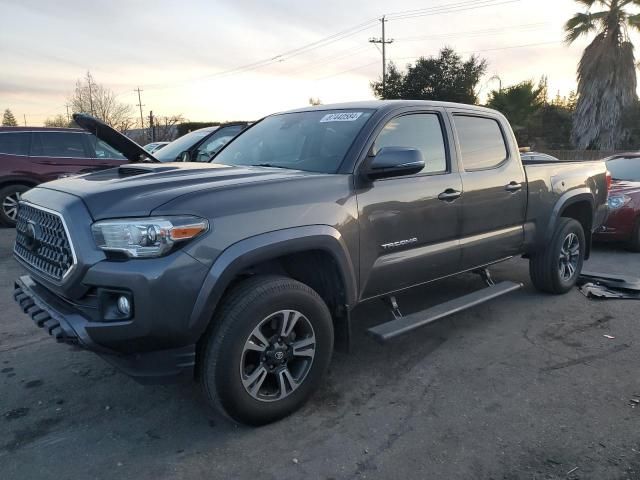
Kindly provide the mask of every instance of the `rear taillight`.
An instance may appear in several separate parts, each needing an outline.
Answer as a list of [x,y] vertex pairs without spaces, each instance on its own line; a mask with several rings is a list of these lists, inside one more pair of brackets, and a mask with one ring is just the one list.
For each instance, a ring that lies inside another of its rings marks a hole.
[[607,194],[609,194],[611,190],[612,184],[612,177],[611,172],[607,170],[606,173],[606,182]]

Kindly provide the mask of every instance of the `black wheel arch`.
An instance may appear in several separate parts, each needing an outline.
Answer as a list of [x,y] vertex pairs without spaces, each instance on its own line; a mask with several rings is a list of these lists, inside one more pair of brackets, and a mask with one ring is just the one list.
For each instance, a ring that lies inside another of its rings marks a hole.
[[582,226],[584,231],[586,245],[585,260],[589,259],[592,243],[592,233],[595,211],[595,201],[592,193],[588,188],[568,191],[559,199],[554,208],[547,227],[545,233],[543,245],[547,245],[550,242],[556,227],[558,220],[563,217],[572,218],[579,222]]
[[350,308],[357,300],[357,287],[356,272],[348,249],[341,235],[335,228],[325,225],[314,225],[288,229],[266,233],[243,240],[227,248],[215,261],[204,281],[191,314],[189,327],[194,333],[196,340],[204,333],[212,318],[220,301],[227,290],[239,281],[252,275],[269,273],[284,274],[302,282],[316,290],[329,306],[334,316],[347,315]]

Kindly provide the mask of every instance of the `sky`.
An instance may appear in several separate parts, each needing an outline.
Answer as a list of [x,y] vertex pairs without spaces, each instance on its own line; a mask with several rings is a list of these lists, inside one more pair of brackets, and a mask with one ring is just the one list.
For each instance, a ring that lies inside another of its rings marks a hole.
[[145,116],[151,109],[156,116],[182,115],[192,121],[254,120],[271,113],[307,105],[310,97],[318,98],[324,103],[373,99],[369,83],[381,75],[381,53],[368,39],[381,36],[381,24],[377,19],[387,14],[386,35],[395,42],[387,46],[387,59],[402,67],[418,57],[436,55],[443,46],[451,46],[466,58],[474,53],[488,60],[487,73],[479,85],[481,99],[498,86],[497,75],[505,86],[547,75],[550,95],[566,95],[576,88],[575,71],[581,54],[590,39],[584,37],[571,46],[564,45],[562,27],[568,18],[583,8],[572,0],[402,0],[387,2],[375,0],[201,0],[106,0],[102,2],[79,0],[0,0],[3,24],[0,34],[0,110],[10,108],[19,121],[40,126],[46,118],[66,113],[65,105],[77,80],[90,70],[95,81],[115,91],[119,101],[132,105],[134,115],[139,116],[136,88],[140,87]]

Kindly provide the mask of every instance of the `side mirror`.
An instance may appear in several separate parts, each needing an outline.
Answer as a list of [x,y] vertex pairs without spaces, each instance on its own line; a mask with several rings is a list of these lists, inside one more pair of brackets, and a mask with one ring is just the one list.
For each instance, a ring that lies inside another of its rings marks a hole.
[[189,151],[184,151],[180,154],[179,159],[179,161],[184,162],[190,162],[191,160]]
[[393,147],[383,147],[374,157],[365,173],[368,178],[373,179],[378,179],[410,175],[418,173],[425,167],[425,162],[421,151],[415,148]]

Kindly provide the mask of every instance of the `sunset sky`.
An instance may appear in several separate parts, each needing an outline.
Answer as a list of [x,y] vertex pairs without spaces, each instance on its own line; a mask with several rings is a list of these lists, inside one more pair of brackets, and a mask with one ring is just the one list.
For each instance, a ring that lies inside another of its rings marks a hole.
[[[368,84],[381,74],[381,54],[367,39],[380,35],[380,22],[374,20],[384,14],[401,17],[387,22],[387,36],[396,40],[388,48],[388,59],[402,66],[420,56],[432,56],[447,44],[466,56],[476,53],[489,61],[489,68],[480,86],[482,98],[499,83],[488,79],[497,74],[505,86],[547,74],[550,93],[567,94],[575,88],[575,68],[588,39],[581,39],[570,47],[563,44],[562,24],[582,7],[570,0],[399,0],[394,2],[330,0],[317,1],[283,0],[222,0],[216,1],[116,0],[101,2],[73,0],[0,0],[3,22],[0,37],[2,72],[0,76],[0,109],[10,108],[22,124],[24,114],[29,124],[40,125],[46,118],[65,112],[65,104],[77,79],[90,70],[95,80],[114,90],[121,102],[131,104],[137,113],[135,87],[141,87],[145,112],[163,116],[179,114],[190,120],[256,119],[268,113],[306,105],[310,96],[327,103],[374,98]],[[421,17],[411,10],[423,9]]]

